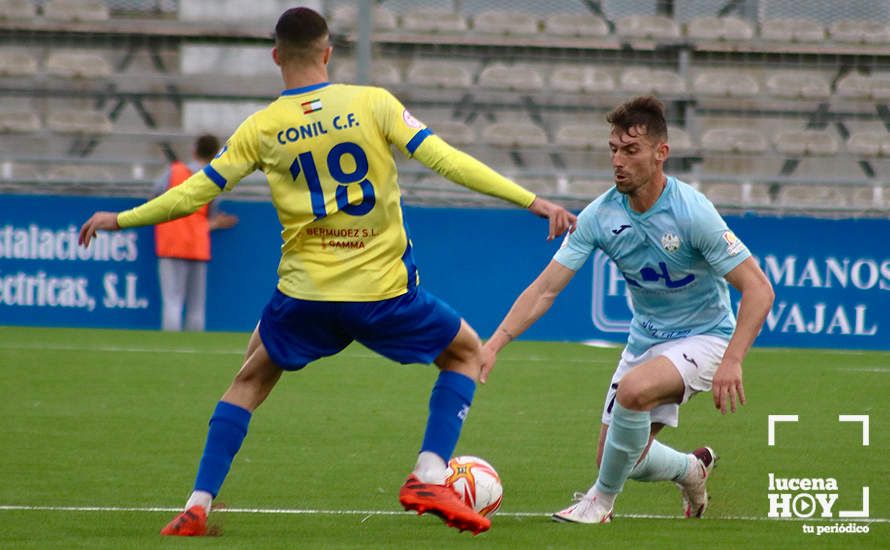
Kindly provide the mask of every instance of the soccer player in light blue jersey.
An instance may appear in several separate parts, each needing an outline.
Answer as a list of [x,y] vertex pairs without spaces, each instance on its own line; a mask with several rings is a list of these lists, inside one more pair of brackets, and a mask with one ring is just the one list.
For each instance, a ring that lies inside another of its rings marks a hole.
[[163,535],[188,536],[207,534],[207,516],[248,431],[253,412],[265,400],[285,371],[297,371],[320,358],[336,354],[355,340],[395,362],[436,364],[440,372],[431,392],[426,429],[415,464],[398,496],[405,509],[436,514],[452,527],[477,533],[487,530],[491,522],[461,500],[453,489],[445,485],[446,465],[455,448],[482,369],[481,341],[471,327],[447,304],[422,288],[401,206],[401,196],[392,145],[453,182],[512,203],[549,220],[549,238],[559,236],[574,226],[576,216],[510,181],[472,157],[449,146],[407,110],[392,94],[381,88],[328,82],[327,65],[332,53],[326,21],[309,8],[291,8],[281,16],[276,26],[273,56],[287,88],[270,105],[247,118],[208,165],[162,195],[127,212],[97,212],[81,227],[80,240],[86,247],[97,231],[151,225],[189,214],[235,186],[238,181],[258,169],[264,171],[282,229],[282,255],[278,270],[279,280],[248,343],[244,364],[213,412],[193,491],[182,512],[160,531]]
[[[713,450],[705,446],[685,455],[654,439],[664,425],[677,426],[679,406],[701,391],[712,391],[715,406],[723,413],[745,403],[741,363],[761,328],[773,301],[772,287],[742,241],[735,236],[707,198],[687,184],[664,174],[663,165],[670,152],[663,104],[654,97],[636,97],[613,110],[606,118],[612,127],[609,142],[615,186],[588,205],[578,217],[578,225],[540,275],[519,297],[484,347],[483,383],[495,365],[496,353],[541,317],[595,249],[600,249],[616,263],[628,284],[633,310],[629,338],[606,394],[597,457],[599,478],[586,494],[577,494],[575,503],[553,515],[553,520],[578,523],[605,523],[611,520],[614,501],[628,478],[644,481],[673,481],[681,488],[685,517],[701,517],[708,503],[706,480],[717,458]],[[742,293],[737,323],[731,308],[727,282]]]

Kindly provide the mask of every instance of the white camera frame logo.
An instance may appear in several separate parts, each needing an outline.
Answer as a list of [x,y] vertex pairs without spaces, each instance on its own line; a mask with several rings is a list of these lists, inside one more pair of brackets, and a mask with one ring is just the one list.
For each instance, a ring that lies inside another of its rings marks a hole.
[[[781,478],[769,472],[769,487],[768,497],[770,504],[768,518],[812,518],[818,510],[821,518],[833,518],[833,508],[838,496],[838,486],[835,478]],[[768,415],[768,446],[776,446],[776,423],[795,423],[799,421],[799,415]],[[862,508],[858,510],[838,510],[838,518],[869,518],[869,486],[862,486]],[[857,422],[862,424],[862,446],[869,446],[869,415],[851,415],[839,414],[838,423]]]

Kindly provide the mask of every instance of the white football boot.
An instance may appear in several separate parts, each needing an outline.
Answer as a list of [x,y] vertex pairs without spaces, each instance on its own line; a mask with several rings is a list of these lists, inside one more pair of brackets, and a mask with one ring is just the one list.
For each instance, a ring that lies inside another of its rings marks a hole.
[[703,447],[697,449],[688,455],[690,464],[685,477],[676,483],[682,494],[685,518],[701,518],[707,508],[709,499],[706,487],[706,482],[718,459],[716,453],[709,447]]
[[613,516],[612,509],[604,506],[594,497],[588,496],[584,493],[577,492],[574,496],[575,503],[562,511],[554,513],[551,517],[554,521],[572,523],[597,524],[610,522]]

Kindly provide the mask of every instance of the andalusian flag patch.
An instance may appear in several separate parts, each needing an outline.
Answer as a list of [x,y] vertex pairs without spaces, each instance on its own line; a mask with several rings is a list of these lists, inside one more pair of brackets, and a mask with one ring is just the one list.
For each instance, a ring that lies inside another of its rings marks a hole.
[[314,99],[301,103],[304,114],[308,114],[322,110],[322,103],[320,99]]

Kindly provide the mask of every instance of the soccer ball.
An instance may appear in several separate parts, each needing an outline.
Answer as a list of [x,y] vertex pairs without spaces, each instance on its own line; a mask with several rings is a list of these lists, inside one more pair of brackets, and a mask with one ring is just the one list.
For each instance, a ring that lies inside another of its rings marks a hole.
[[445,485],[453,488],[464,502],[482,516],[491,516],[498,510],[502,501],[503,489],[499,475],[489,462],[475,456],[456,456],[449,461]]

